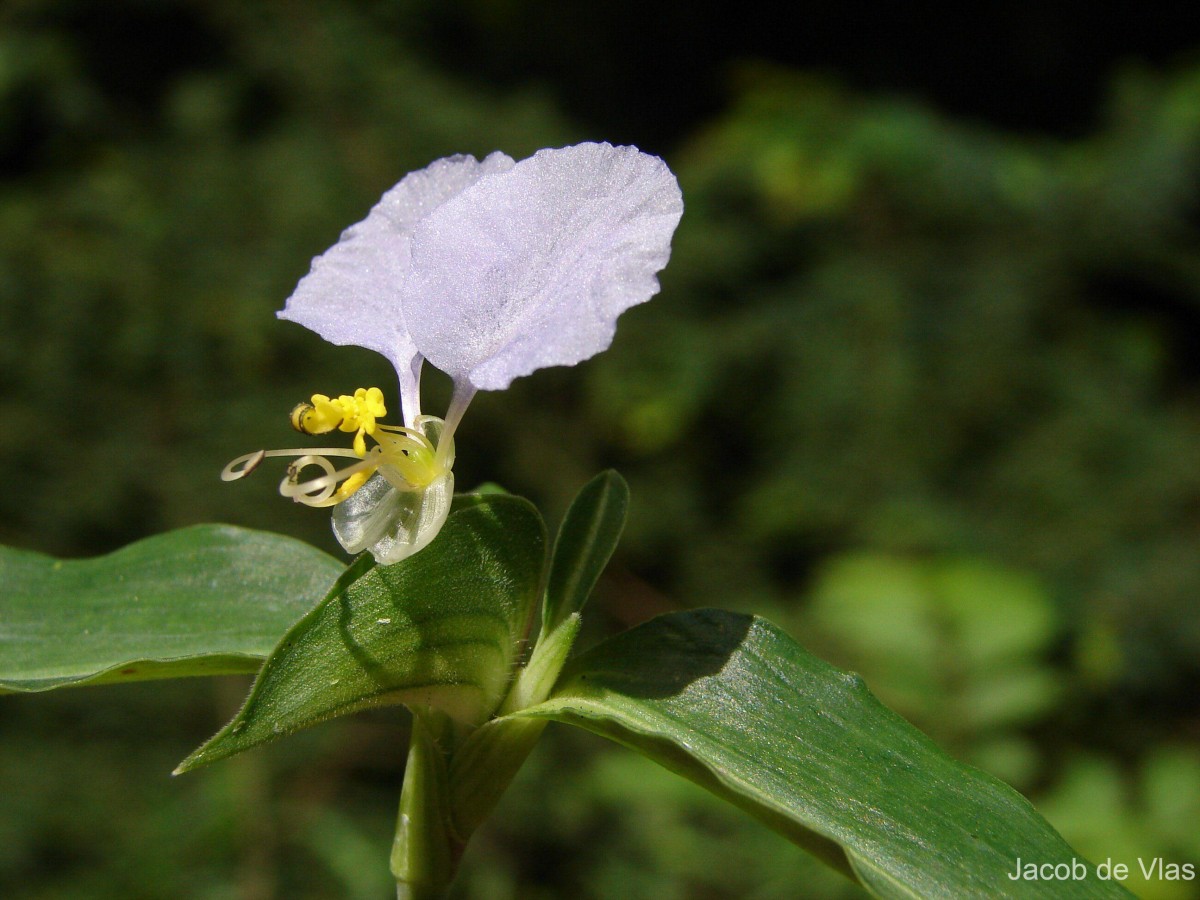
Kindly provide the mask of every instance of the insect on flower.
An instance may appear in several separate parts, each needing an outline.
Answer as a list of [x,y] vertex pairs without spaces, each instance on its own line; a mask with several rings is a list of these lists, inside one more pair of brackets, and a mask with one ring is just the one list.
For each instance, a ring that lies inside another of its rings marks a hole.
[[[367,347],[388,357],[398,373],[403,425],[380,424],[386,412],[382,391],[374,387],[334,398],[319,394],[293,411],[292,424],[305,434],[354,433],[352,448],[260,451],[235,459],[222,474],[229,481],[250,473],[268,456],[295,456],[279,492],[309,506],[332,506],[334,533],[347,552],[369,549],[380,563],[394,563],[425,547],[445,522],[453,495],[453,434],[477,390],[503,390],[515,379],[546,366],[573,365],[605,349],[612,341],[618,315],[658,293],[657,274],[666,264],[683,205],[677,181],[663,161],[631,147],[583,144],[541,151],[518,163],[498,151],[480,161],[470,156],[448,157],[410,174],[383,196],[364,220],[348,228],[334,246],[317,258],[278,316],[305,326],[335,344]],[[452,377],[455,389],[444,420],[420,414],[420,371],[426,360]],[[314,465],[322,473],[303,481],[301,474]],[[339,470],[329,457],[356,460]]]

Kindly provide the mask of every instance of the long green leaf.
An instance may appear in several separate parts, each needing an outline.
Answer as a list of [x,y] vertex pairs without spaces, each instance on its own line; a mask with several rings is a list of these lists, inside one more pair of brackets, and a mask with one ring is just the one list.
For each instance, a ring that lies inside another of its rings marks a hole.
[[542,616],[542,633],[547,634],[573,613],[581,610],[617,545],[624,526],[629,497],[628,484],[615,470],[608,470],[597,475],[581,489],[569,508],[556,538]]
[[377,566],[365,555],[347,570],[325,600],[286,634],[263,667],[244,707],[230,724],[182,763],[177,771],[187,771],[327,719],[369,707],[400,703],[439,711],[462,723],[479,724],[497,707],[505,691],[540,590],[545,553],[545,529],[539,514],[525,499],[494,494],[451,515],[437,538],[419,553],[395,565]]
[[1070,864],[1078,856],[1020,795],[994,778],[954,761],[911,725],[881,705],[857,677],[835,669],[807,653],[783,632],[764,620],[714,609],[666,615],[603,643],[571,663],[550,700],[513,716],[547,718],[580,726],[631,747],[735,803],[842,870],[854,872],[870,889],[883,897],[1130,897],[1118,884],[1097,880],[1090,864],[1086,880],[1025,881],[1009,879],[1019,863]]
[[228,526],[203,524],[141,540],[106,556],[81,560],[59,560],[33,552],[0,547],[0,693],[42,691],[58,687],[175,677],[255,672],[282,634],[324,595],[344,567],[329,555],[292,538]]

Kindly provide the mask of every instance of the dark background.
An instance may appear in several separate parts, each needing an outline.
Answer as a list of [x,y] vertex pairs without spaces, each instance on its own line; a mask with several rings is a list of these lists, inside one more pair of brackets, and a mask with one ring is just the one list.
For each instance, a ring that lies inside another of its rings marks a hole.
[[[475,401],[459,433],[458,484],[496,481],[535,500],[553,523],[588,476],[613,464],[631,481],[634,503],[626,538],[589,611],[586,643],[672,607],[718,605],[767,614],[816,652],[864,674],[873,690],[956,754],[1014,783],[1091,859],[1200,858],[1200,728],[1196,706],[1200,573],[1200,233],[1200,63],[1194,13],[1182,6],[992,3],[956,8],[858,3],[797,6],[776,17],[751,4],[488,2],[31,2],[0,7],[0,460],[11,477],[0,501],[0,540],[61,556],[94,555],[167,528],[215,520],[288,532],[337,553],[324,514],[281,501],[270,476],[222,486],[215,474],[234,455],[294,441],[285,418],[296,400],[376,382],[393,394],[388,364],[366,351],[333,347],[273,316],[310,262],[404,173],[452,152],[527,154],[585,139],[629,143],[663,156],[680,177],[687,207],[659,298],[625,315],[611,351],[575,368],[543,371]],[[389,892],[386,857],[407,724],[399,711],[337,722],[179,781],[164,774],[235,709],[245,687],[233,679],[6,698],[0,706],[0,892],[9,897],[379,897]],[[554,728],[471,852],[459,886],[463,896],[841,897],[854,890],[751,821],[623,751]],[[1143,897],[1190,897],[1192,885],[1129,883]],[[445,404],[446,384],[430,378],[427,409]]]

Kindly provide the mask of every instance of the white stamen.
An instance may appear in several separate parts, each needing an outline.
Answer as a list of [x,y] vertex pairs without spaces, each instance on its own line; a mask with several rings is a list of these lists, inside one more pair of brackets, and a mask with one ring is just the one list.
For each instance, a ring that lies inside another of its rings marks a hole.
[[220,476],[222,480],[227,482],[240,479],[250,474],[260,465],[267,455],[267,451],[260,450],[239,457],[230,462],[222,471]]
[[[377,450],[373,450],[367,457],[348,467],[338,470],[324,457],[308,455],[295,460],[289,467],[289,474],[280,484],[280,494],[310,506],[318,507],[335,505],[336,501],[329,500],[336,491],[339,484],[361,471],[378,468],[382,454]],[[316,465],[325,471],[325,475],[303,482],[298,481],[299,473],[309,465]]]
[[220,477],[224,481],[238,480],[252,473],[268,457],[300,457],[316,455],[360,458],[352,449],[333,447],[311,449],[305,448],[270,450],[259,450],[236,458],[223,469]]

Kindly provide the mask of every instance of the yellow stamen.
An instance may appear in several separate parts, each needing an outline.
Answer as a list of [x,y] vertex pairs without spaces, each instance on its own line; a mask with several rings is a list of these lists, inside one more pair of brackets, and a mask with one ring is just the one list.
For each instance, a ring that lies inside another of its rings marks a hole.
[[437,463],[436,450],[429,438],[417,430],[394,426],[379,426],[374,437],[377,442],[390,470],[398,474],[403,481],[415,487],[424,487],[436,479],[444,471]]
[[[338,471],[328,459],[310,454],[298,457],[289,467],[287,475],[280,484],[279,491],[282,495],[309,506],[318,507],[332,506],[345,500],[367,481],[379,466],[381,456],[377,453],[372,453],[368,458]],[[300,473],[311,465],[322,469],[324,474],[307,481],[300,481]],[[349,451],[342,451],[348,456]]]
[[362,457],[366,451],[362,435],[375,433],[376,419],[387,414],[381,389],[374,388],[358,388],[353,395],[342,395],[334,399],[322,394],[314,394],[310,402],[297,405],[292,411],[290,418],[292,426],[298,431],[311,435],[327,433],[336,429],[349,433],[358,432],[354,444],[356,452]]
[[374,472],[374,468],[372,468],[355,473],[340,485],[338,489],[331,498],[335,504],[341,502],[349,497],[365,484],[368,479]]
[[292,411],[290,419],[292,426],[302,433],[313,435],[327,433],[339,427],[345,416],[345,412],[341,404],[324,395],[313,394],[310,402],[297,405]]
[[[440,421],[419,416],[416,429],[377,423],[387,413],[382,392],[377,388],[359,388],[352,394],[333,398],[319,394],[294,408],[290,417],[293,427],[305,434],[322,434],[337,430],[354,434],[351,448],[327,448],[257,451],[232,461],[221,474],[224,481],[237,480],[251,473],[268,457],[283,456],[295,457],[278,489],[282,495],[309,506],[322,507],[336,505],[351,496],[378,471],[398,490],[425,490],[453,465],[452,450],[447,457],[431,440],[441,433]],[[354,464],[338,469],[328,457],[358,457]],[[311,466],[322,470],[316,477],[301,481],[301,473]],[[368,449],[365,438],[370,435],[378,445]],[[427,437],[425,430],[436,428]]]

